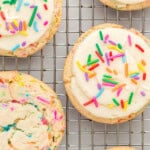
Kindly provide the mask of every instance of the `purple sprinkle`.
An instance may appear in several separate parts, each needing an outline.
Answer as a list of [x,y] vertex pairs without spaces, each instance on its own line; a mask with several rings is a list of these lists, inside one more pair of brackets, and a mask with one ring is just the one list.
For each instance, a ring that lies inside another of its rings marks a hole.
[[26,44],[26,41],[22,42],[22,46],[23,48]]
[[20,21],[19,24],[19,31],[22,31],[22,21]]
[[133,78],[136,80],[139,80],[140,78],[141,77],[137,76]]
[[8,22],[5,23],[6,29],[8,32],[9,30]]
[[18,31],[18,29],[14,23],[12,21],[11,25],[14,29],[14,30]]
[[100,90],[102,88],[100,83],[98,83],[97,86],[98,89]]
[[35,6],[36,5],[31,5],[30,8],[34,8]]
[[109,43],[113,45],[117,45],[114,41],[110,40],[109,39]]
[[106,52],[105,54],[106,60],[108,67],[110,64],[110,62],[108,58],[108,54]]
[[42,19],[42,18],[40,14],[41,13],[37,13],[37,17],[40,19]]
[[7,88],[7,85],[3,84],[0,84],[0,87],[5,88]]
[[144,91],[141,91],[141,95],[144,96],[146,95]]
[[106,44],[108,40],[109,36],[108,34],[107,34],[104,39],[104,43]]
[[87,73],[85,73],[85,77],[86,81],[89,81],[89,78]]

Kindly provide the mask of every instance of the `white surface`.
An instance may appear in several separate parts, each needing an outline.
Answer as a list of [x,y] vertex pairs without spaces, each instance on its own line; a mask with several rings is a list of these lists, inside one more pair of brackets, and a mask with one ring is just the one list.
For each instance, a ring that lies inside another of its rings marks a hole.
[[[7,57],[3,58],[2,56],[0,59],[0,66],[1,70],[14,70],[18,68],[18,70],[29,73],[38,78],[41,79],[51,86],[53,86],[62,101],[64,107],[67,112],[67,134],[64,138],[59,150],[104,150],[104,148],[117,145],[131,145],[137,147],[138,150],[150,150],[150,107],[146,109],[145,113],[134,120],[120,125],[107,125],[95,123],[88,120],[79,115],[69,102],[67,104],[67,99],[62,81],[62,73],[64,61],[68,50],[70,50],[73,44],[79,36],[79,30],[85,31],[89,28],[94,24],[96,25],[100,23],[110,22],[117,23],[117,22],[128,27],[133,27],[139,30],[144,32],[144,34],[150,37],[150,9],[145,9],[145,11],[125,12],[118,12],[112,9],[104,7],[98,0],[81,0],[82,9],[79,5],[80,0],[64,0],[63,5],[63,18],[61,26],[54,40],[49,43],[44,49],[43,51],[38,53],[30,58],[22,59],[18,59]],[[66,10],[69,11],[68,16],[68,20],[66,20]],[[69,8],[66,9],[66,2],[68,2]],[[54,63],[57,63],[56,68],[54,67]],[[80,10],[82,12],[80,17],[79,14]],[[94,9],[92,8],[94,3]],[[83,19],[79,21],[79,18]],[[144,19],[146,21],[143,23]],[[68,23],[68,26],[65,25]]]

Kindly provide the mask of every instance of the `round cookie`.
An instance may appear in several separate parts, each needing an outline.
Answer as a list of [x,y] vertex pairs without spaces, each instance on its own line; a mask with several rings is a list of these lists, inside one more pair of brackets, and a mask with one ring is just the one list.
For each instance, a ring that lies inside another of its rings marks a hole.
[[72,49],[66,60],[64,70],[64,82],[67,93],[72,103],[79,112],[86,117],[92,120],[99,122],[112,124],[125,122],[139,115],[150,102],[150,72],[148,68],[150,68],[150,61],[149,63],[150,51],[149,40],[136,30],[132,29],[129,30],[119,25],[111,24],[103,24],[92,28],[82,35],[77,41],[75,45]]
[[114,147],[106,150],[137,150],[134,148],[122,146],[118,147]]
[[63,110],[59,100],[54,92],[45,84],[29,75],[20,73],[13,71],[8,72],[0,72],[0,131],[0,139],[1,143],[0,150],[25,150],[29,149],[34,150],[56,150],[61,141],[64,134],[65,124],[65,119]]
[[150,1],[148,0],[100,0],[100,1],[108,6],[113,8],[115,9],[127,11],[130,10],[135,10],[142,9],[148,7],[150,7]]
[[59,26],[61,20],[62,12],[62,0],[32,0],[28,1],[18,0],[4,0],[0,2],[0,55],[9,56],[26,57],[33,54],[39,50],[41,50],[45,45],[53,36],[57,30]]

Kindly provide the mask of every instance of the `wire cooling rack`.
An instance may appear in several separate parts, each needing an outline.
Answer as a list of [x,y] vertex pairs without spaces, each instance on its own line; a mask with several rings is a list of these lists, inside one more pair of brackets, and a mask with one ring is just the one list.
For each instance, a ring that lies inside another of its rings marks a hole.
[[64,61],[69,51],[80,34],[84,32],[94,25],[108,22],[121,24],[129,28],[134,27],[140,31],[148,37],[150,37],[150,9],[132,12],[123,12],[114,10],[103,5],[97,0],[63,0],[63,14],[62,23],[60,28],[56,35],[53,39],[42,51],[38,53],[33,56],[23,59],[10,57],[0,57],[0,64],[1,70],[18,70],[22,72],[31,74],[49,85],[55,90],[62,101],[63,106],[66,113],[66,122],[67,126],[65,135],[62,143],[58,150],[103,150],[110,147],[118,145],[129,145],[134,147],[138,150],[150,150],[150,107],[148,107],[144,113],[138,117],[131,121],[118,125],[108,125],[96,123],[85,118],[80,115],[69,102],[65,92],[62,77]]

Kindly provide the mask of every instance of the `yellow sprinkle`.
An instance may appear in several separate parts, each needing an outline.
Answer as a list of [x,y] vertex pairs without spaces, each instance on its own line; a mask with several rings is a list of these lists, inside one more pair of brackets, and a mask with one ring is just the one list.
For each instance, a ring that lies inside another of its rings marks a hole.
[[124,111],[126,111],[128,107],[128,101],[125,101],[124,104]]
[[140,71],[141,70],[143,72],[145,72],[145,70],[142,64],[137,64],[137,65]]
[[18,26],[18,24],[17,20],[13,20],[13,24],[14,23],[17,28]]
[[33,79],[29,81],[35,83],[36,81],[37,80]]
[[78,60],[76,63],[79,69],[84,72],[91,74],[93,72],[89,71],[82,66]]
[[108,45],[108,47],[106,48],[117,51],[121,53],[123,53],[123,51],[116,46],[112,45]]
[[114,104],[110,104],[107,106],[111,109],[114,108]]
[[131,75],[139,73],[138,71],[133,71],[129,72],[129,75]]
[[2,27],[2,24],[0,24],[0,27]]
[[24,83],[20,81],[19,83],[18,81],[19,86],[23,87],[24,85]]
[[19,31],[20,35],[27,36],[28,36],[28,33],[25,31],[21,31],[20,33]]

